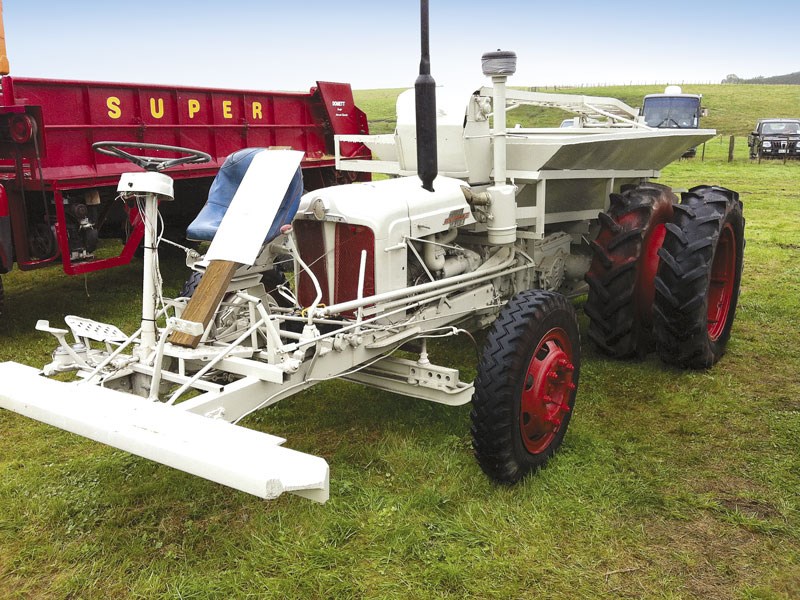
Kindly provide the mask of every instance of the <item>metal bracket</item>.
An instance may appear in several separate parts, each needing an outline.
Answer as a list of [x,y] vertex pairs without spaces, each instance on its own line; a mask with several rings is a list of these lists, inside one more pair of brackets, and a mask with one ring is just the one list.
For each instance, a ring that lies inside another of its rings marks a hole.
[[364,369],[344,376],[345,379],[387,391],[452,406],[458,406],[468,403],[472,398],[473,384],[460,381],[458,370],[428,363],[423,365],[416,361],[392,357],[386,357]]

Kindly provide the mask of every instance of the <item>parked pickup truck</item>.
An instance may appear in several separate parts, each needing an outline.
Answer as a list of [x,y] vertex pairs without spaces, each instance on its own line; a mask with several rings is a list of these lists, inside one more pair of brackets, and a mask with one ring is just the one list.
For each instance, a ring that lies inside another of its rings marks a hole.
[[781,157],[800,158],[800,119],[784,119],[772,118],[759,120],[754,130],[748,137],[749,155],[751,159]]

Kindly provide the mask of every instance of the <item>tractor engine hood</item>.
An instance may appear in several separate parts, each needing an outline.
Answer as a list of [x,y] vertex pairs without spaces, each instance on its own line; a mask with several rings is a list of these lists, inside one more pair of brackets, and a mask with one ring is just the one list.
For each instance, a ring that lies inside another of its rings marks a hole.
[[[410,240],[423,238],[434,243],[436,235],[475,221],[461,188],[465,185],[463,181],[439,175],[433,182],[434,192],[423,190],[419,177],[414,176],[324,188],[303,195],[293,226],[298,233],[298,252],[308,264],[315,263],[318,277],[326,289],[334,292],[322,301],[328,305],[355,299],[361,251],[366,251],[366,296],[407,288],[410,262],[416,260]],[[314,295],[302,276],[299,283],[301,300],[307,304],[312,301]]]
[[369,227],[375,233],[376,246],[380,246],[379,240],[384,240],[386,247],[403,242],[406,237],[416,238],[429,236],[458,226],[476,223],[461,188],[466,185],[462,180],[439,176],[434,181],[434,193],[422,189],[418,176],[409,177],[323,188],[306,194],[301,201],[296,219],[314,219],[330,222],[338,222]]

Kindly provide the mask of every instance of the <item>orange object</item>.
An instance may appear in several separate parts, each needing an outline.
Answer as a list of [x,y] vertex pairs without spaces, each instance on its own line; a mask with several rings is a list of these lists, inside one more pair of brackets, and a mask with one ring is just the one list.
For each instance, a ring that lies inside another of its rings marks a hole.
[[2,14],[2,0],[0,0],[0,75],[5,75],[9,74],[10,70],[6,47],[4,29]]

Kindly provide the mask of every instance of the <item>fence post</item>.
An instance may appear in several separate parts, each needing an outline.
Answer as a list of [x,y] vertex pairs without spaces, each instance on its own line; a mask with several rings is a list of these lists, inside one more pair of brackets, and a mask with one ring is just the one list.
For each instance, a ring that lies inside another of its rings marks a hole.
[[735,137],[736,136],[732,135],[730,137],[728,153],[728,163],[733,162],[734,151],[735,141]]

